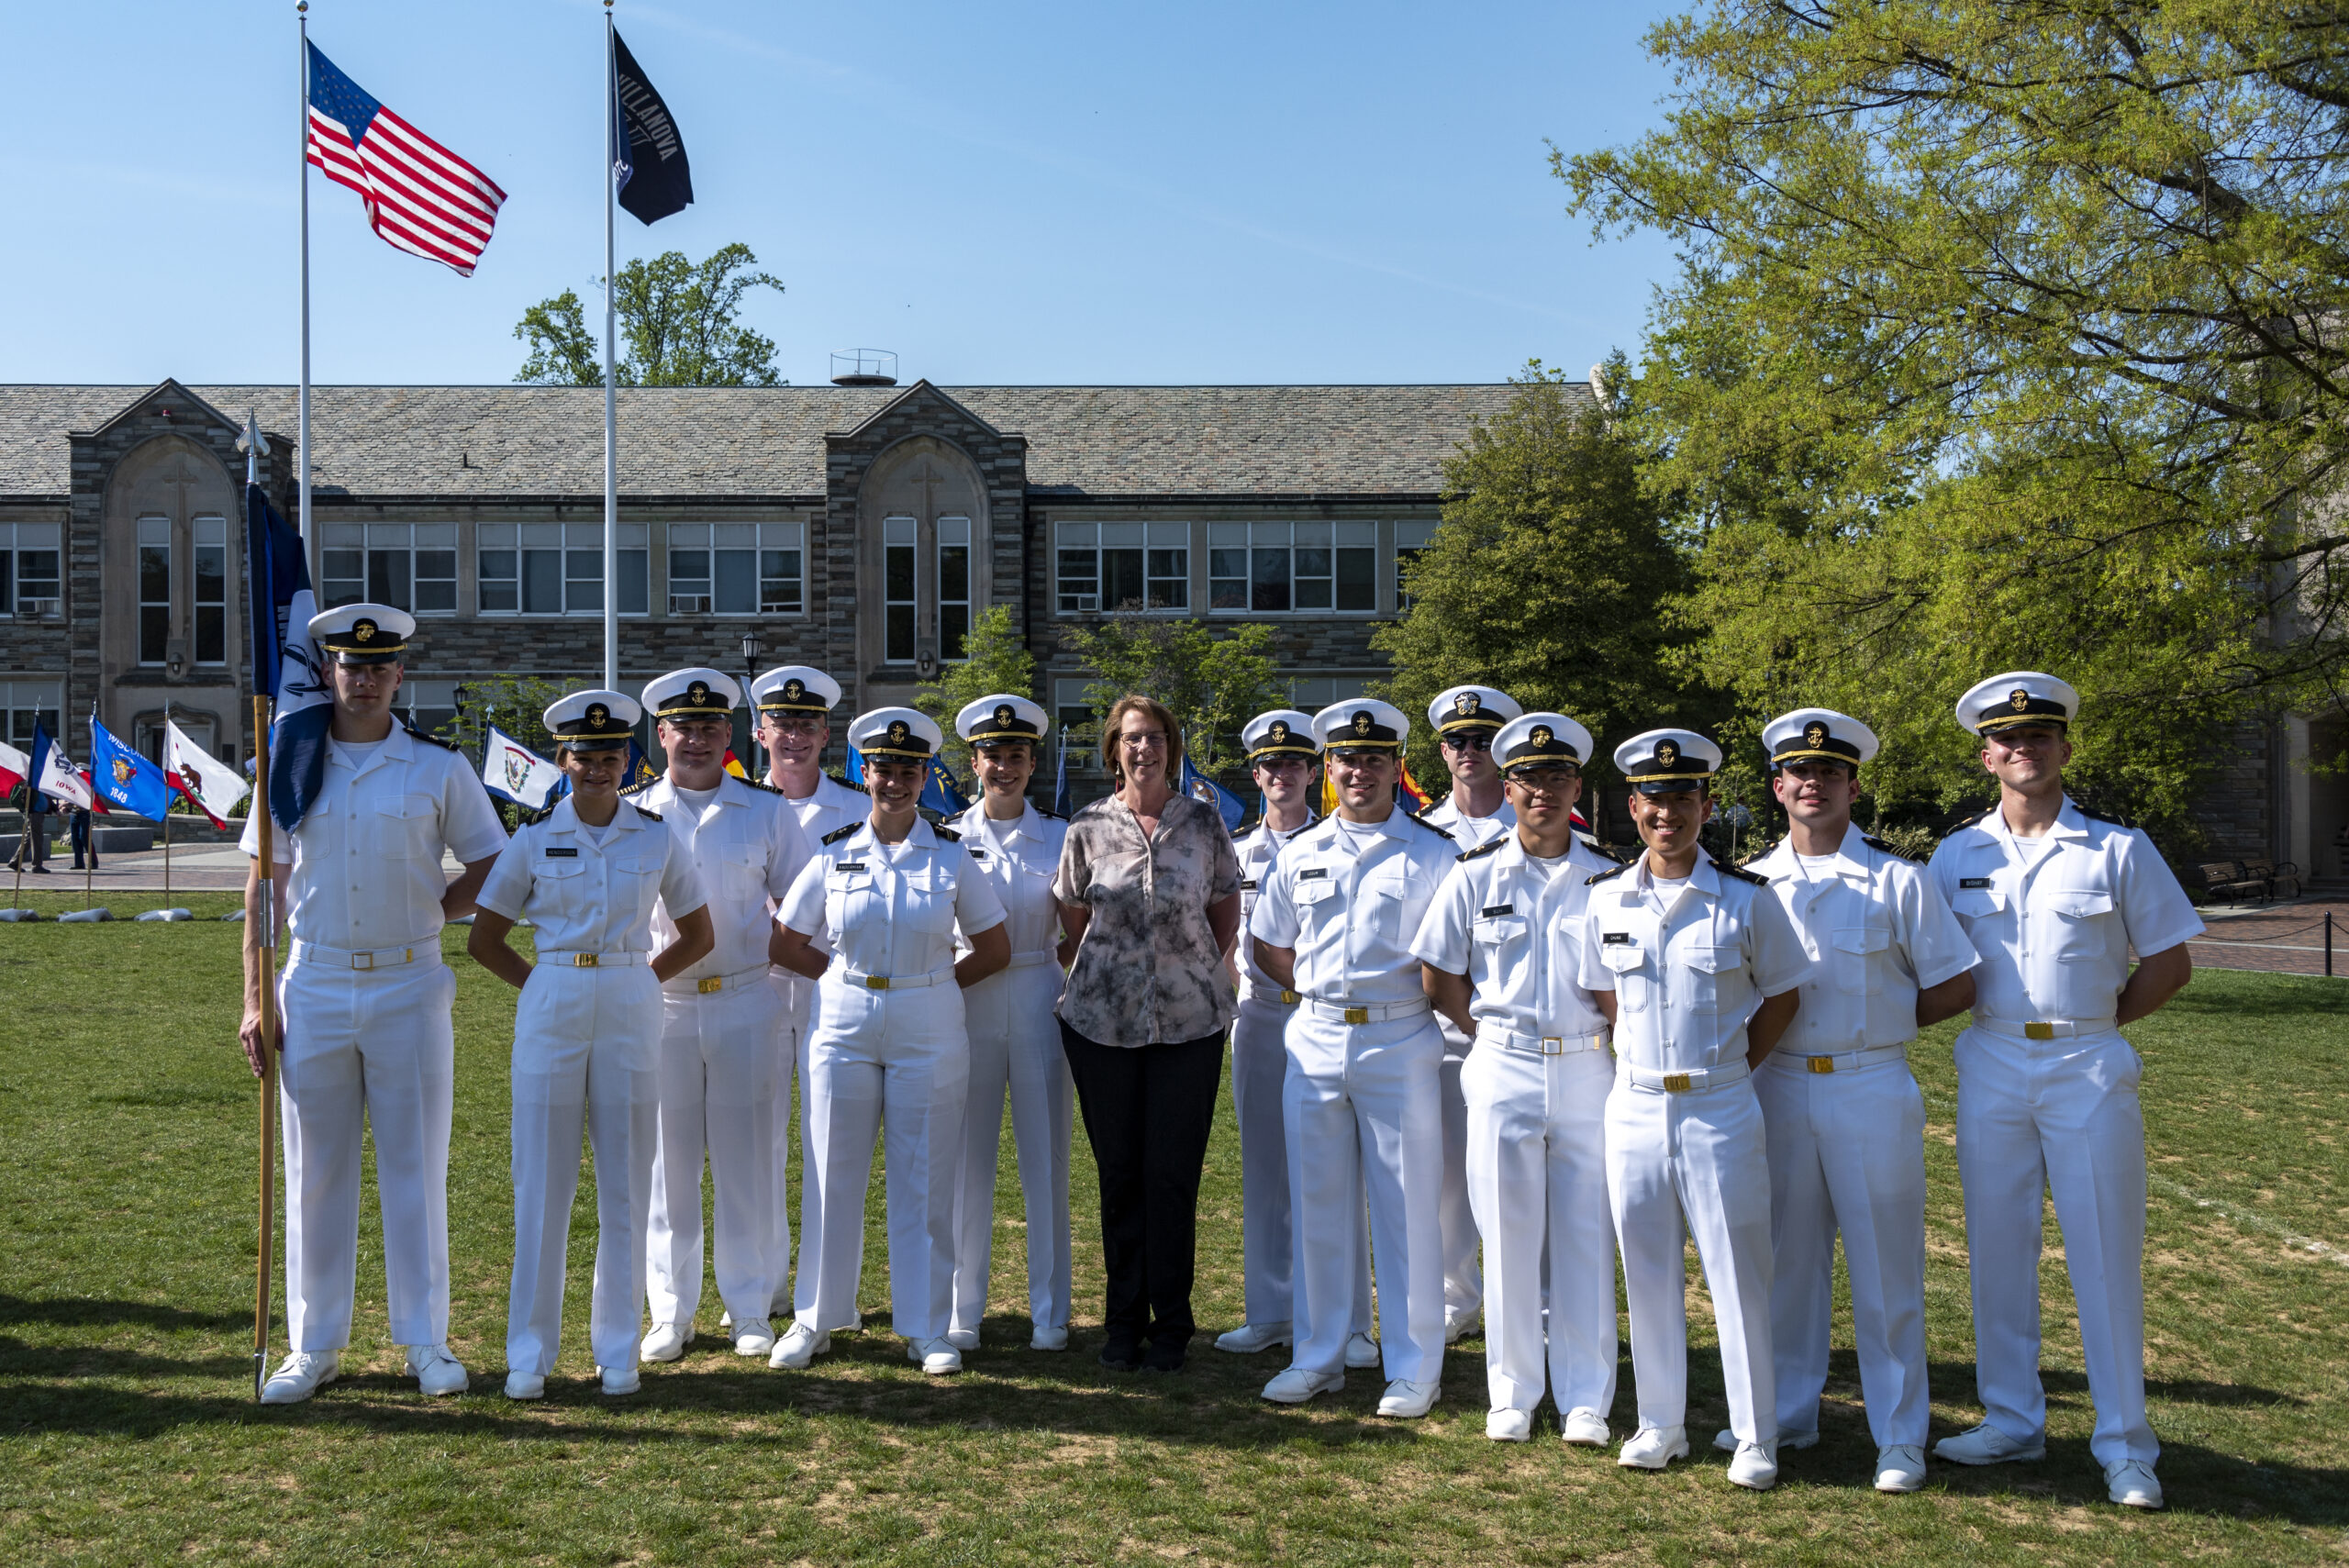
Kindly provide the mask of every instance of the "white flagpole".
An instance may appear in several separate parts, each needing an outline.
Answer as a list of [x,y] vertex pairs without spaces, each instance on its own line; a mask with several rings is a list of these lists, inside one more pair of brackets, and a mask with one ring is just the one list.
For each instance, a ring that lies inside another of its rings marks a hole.
[[607,308],[604,337],[605,406],[605,505],[603,605],[605,642],[604,684],[607,689],[618,688],[617,553],[616,285],[614,281],[615,228],[614,211],[618,164],[620,159],[615,37],[611,0],[605,0],[607,63],[605,106],[607,128],[607,154],[604,173],[606,198],[606,257],[605,284]]
[[[308,124],[306,12],[308,0],[299,0],[296,10],[300,19],[301,116],[299,146],[300,214],[300,378],[297,395],[297,457],[298,526],[313,582],[321,581],[322,562],[318,560],[311,514],[310,405],[311,369],[309,211],[307,172]],[[267,677],[257,674],[257,685]]]

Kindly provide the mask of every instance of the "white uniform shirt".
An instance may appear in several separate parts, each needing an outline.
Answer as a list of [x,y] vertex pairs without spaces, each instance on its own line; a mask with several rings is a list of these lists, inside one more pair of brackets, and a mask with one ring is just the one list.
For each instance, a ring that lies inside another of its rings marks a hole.
[[2205,929],[2170,870],[2143,833],[2084,813],[2067,798],[2054,827],[2035,852],[2015,840],[1999,808],[1951,832],[1937,847],[1926,871],[1956,914],[1982,961],[1976,974],[1976,1017],[2011,1025],[2056,1020],[2110,1025],[2129,971],[2131,949],[2141,955],[2162,951],[2202,933]]
[[[819,773],[814,792],[803,799],[784,796],[797,819],[811,851],[824,837],[851,823],[866,819],[873,805],[868,795],[836,781],[829,775]],[[771,768],[765,783],[780,791],[781,785]]]
[[1578,979],[1590,877],[1612,869],[1614,864],[1574,839],[1561,862],[1546,879],[1512,830],[1495,851],[1462,856],[1448,873],[1412,943],[1415,955],[1430,967],[1469,977],[1473,990],[1470,1011],[1476,1022],[1534,1037],[1583,1037],[1605,1031],[1605,1021]]
[[1689,877],[1660,912],[1653,896],[1649,860],[1643,851],[1634,864],[1590,886],[1578,980],[1587,990],[1616,992],[1619,1007],[1613,1043],[1619,1059],[1658,1073],[1706,1070],[1745,1060],[1746,1025],[1763,999],[1793,989],[1810,974],[1810,960],[1782,904],[1765,886],[1719,867],[1701,851]]
[[1458,807],[1453,795],[1446,794],[1419,814],[1419,819],[1443,830],[1453,840],[1456,851],[1464,851],[1482,846],[1515,828],[1517,821],[1513,806],[1504,801],[1491,817],[1470,817]]
[[1021,816],[1008,824],[1011,830],[998,846],[984,819],[984,802],[979,802],[947,824],[959,834],[972,862],[1004,909],[1013,955],[1056,951],[1060,936],[1059,908],[1051,893],[1068,828],[1066,819],[1039,811],[1032,803],[1025,803]]
[[[767,968],[770,900],[781,900],[810,856],[809,843],[784,796],[725,773],[707,806],[697,808],[683,799],[666,774],[626,798],[658,814],[687,843],[711,917],[715,944],[710,954],[675,977],[681,982]],[[673,940],[677,931],[665,902],[654,912],[653,933],[658,947]]]
[[901,844],[885,846],[874,835],[868,818],[844,836],[818,845],[785,895],[775,919],[806,936],[827,938],[836,960],[826,979],[839,980],[843,966],[863,974],[908,978],[949,970],[953,961],[955,930],[973,936],[1004,923],[1004,907],[969,855],[966,843],[941,838],[918,817]]
[[[320,795],[291,834],[273,825],[272,859],[289,865],[287,924],[295,940],[362,951],[435,943],[443,924],[441,903],[449,883],[441,865],[444,849],[464,863],[500,854],[507,847],[506,832],[476,772],[462,753],[422,739],[395,723],[388,737],[362,754],[330,741]],[[259,854],[259,822],[249,819],[240,845],[250,857]]]
[[665,944],[654,941],[652,923],[655,903],[663,903],[674,915],[689,914],[706,904],[689,842],[664,820],[645,815],[623,798],[599,845],[579,818],[573,799],[565,795],[542,819],[521,826],[486,880],[477,901],[480,906],[511,919],[534,921],[538,952],[656,952]]
[[1410,949],[1428,907],[1456,858],[1457,847],[1448,839],[1397,810],[1372,828],[1359,859],[1339,817],[1333,815],[1312,824],[1284,845],[1260,888],[1249,921],[1250,934],[1274,947],[1295,950],[1297,988],[1301,995],[1327,1003],[1385,1005],[1424,997],[1419,961]]
[[1238,943],[1243,995],[1275,995],[1283,989],[1255,963],[1253,941],[1247,940],[1250,922],[1262,885],[1283,847],[1314,824],[1309,818],[1307,825],[1282,834],[1262,821],[1234,842],[1241,871],[1241,939]]
[[1868,843],[1856,826],[1849,826],[1829,868],[1805,867],[1787,840],[1746,868],[1769,878],[1769,891],[1785,907],[1816,967],[1803,986],[1798,1012],[1776,1049],[1802,1055],[1826,1055],[1907,1042],[1919,1035],[1914,1011],[1919,992],[1964,973],[1978,962],[1971,941],[1922,866]]

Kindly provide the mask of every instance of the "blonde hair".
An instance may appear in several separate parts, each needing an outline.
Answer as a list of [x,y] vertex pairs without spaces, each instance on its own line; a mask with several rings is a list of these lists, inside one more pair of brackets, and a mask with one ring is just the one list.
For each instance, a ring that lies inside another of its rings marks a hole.
[[1158,726],[1167,737],[1166,779],[1171,789],[1179,776],[1185,752],[1182,731],[1173,714],[1162,704],[1141,694],[1130,694],[1118,699],[1107,712],[1102,723],[1102,752],[1115,788],[1122,788],[1125,782],[1121,762],[1122,749],[1119,740],[1127,717],[1139,713]]

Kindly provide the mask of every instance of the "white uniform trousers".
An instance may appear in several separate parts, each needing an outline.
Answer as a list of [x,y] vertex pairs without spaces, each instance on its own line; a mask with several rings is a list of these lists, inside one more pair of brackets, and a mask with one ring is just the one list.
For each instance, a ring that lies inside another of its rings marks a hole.
[[631,1368],[638,1361],[645,1288],[648,1217],[658,1117],[658,1061],[662,1023],[661,988],[646,965],[582,969],[544,963],[535,968],[518,1000],[512,1068],[512,1172],[516,1196],[516,1238],[507,1336],[507,1370],[544,1376],[553,1372],[559,1351],[571,1218],[578,1182],[583,1126],[594,1157],[598,1228],[590,1320],[590,1345],[598,1368]]
[[[1283,1034],[1296,1006],[1244,995],[1239,1000],[1231,1034],[1231,1088],[1241,1156],[1245,1321],[1250,1324],[1294,1323],[1292,1207],[1284,1098],[1288,1060]],[[1357,1248],[1351,1332],[1369,1333],[1373,1328],[1370,1258],[1365,1228],[1364,1243]],[[1364,1205],[1359,1196],[1353,1207],[1366,1215]]]
[[713,992],[664,988],[659,1064],[659,1112],[648,1221],[648,1308],[651,1323],[691,1324],[700,1305],[706,1251],[701,1191],[705,1148],[714,1189],[715,1272],[719,1299],[737,1323],[767,1316],[773,1296],[774,1219],[784,1207],[777,1200],[775,1145],[782,1134],[789,1078],[777,1078],[786,1049],[785,1001],[763,973]]
[[1772,1272],[1768,1171],[1763,1116],[1749,1079],[1695,1093],[1641,1088],[1620,1065],[1604,1119],[1608,1186],[1623,1262],[1639,1419],[1642,1428],[1684,1426],[1687,1402],[1686,1240],[1693,1236],[1717,1319],[1731,1429],[1741,1441],[1770,1445],[1776,1440],[1776,1398],[1769,1317]]
[[[776,968],[771,973],[785,1006],[785,1024],[779,1048],[782,1096],[786,1102],[785,1114],[778,1118],[774,1156],[775,1205],[771,1228],[773,1251],[771,1318],[783,1318],[786,1304],[792,1314],[805,1319],[812,1311],[816,1258],[821,1250],[813,1245],[816,1206],[815,1163],[809,1118],[813,1096],[807,1066],[816,983]],[[795,1274],[788,1196],[790,1158],[789,1104],[796,1084],[800,1156],[798,1260]]]
[[1063,980],[1056,962],[1047,955],[990,976],[963,993],[970,1067],[963,1128],[963,1164],[954,1193],[954,1279],[951,1328],[977,1331],[986,1310],[1001,1127],[1008,1091],[1024,1209],[1029,1309],[1036,1327],[1064,1329],[1070,1322],[1072,1295],[1069,1184],[1074,1088],[1054,1012]]
[[2019,1038],[2021,1031],[1976,1026],[1960,1033],[1954,1052],[1959,1077],[1956,1139],[1965,1210],[1980,1398],[1991,1426],[2026,1442],[2044,1431],[2045,1402],[2039,1373],[2043,1190],[2052,1190],[2076,1303],[2087,1374],[2097,1415],[2090,1451],[2100,1464],[2159,1457],[2144,1402],[2143,1257],[2147,1184],[2143,1118],[2138,1090],[2143,1062],[2118,1031],[2040,1041]]
[[453,1097],[452,972],[439,959],[437,939],[418,962],[363,973],[304,962],[297,953],[280,977],[282,1126],[287,1200],[285,1229],[286,1297],[291,1347],[303,1351],[338,1351],[349,1345],[353,1312],[364,1121],[373,1134],[390,1334],[394,1343],[421,1346],[446,1342],[451,1310],[446,1189]]
[[1925,1253],[1922,1097],[1904,1060],[1894,1058],[1826,1073],[1810,1072],[1804,1057],[1779,1051],[1767,1058],[1753,1081],[1766,1128],[1774,1263],[1771,1312],[1778,1430],[1783,1437],[1817,1431],[1820,1396],[1829,1370],[1835,1241],[1841,1230],[1850,1284],[1855,1348],[1870,1429],[1876,1447],[1926,1444],[1930,1414],[1923,1296]]
[[866,1197],[876,1136],[883,1139],[893,1328],[909,1340],[941,1337],[952,1325],[954,1193],[962,1164],[962,1127],[969,1060],[963,995],[948,973],[932,986],[874,991],[830,981],[818,985],[818,1020],[808,1051],[816,1202],[812,1244],[803,1225],[801,1278],[806,1280],[808,1247],[817,1247],[812,1307],[799,1321],[828,1329],[857,1323]]
[[1509,1050],[1488,1041],[1477,1045],[1461,1073],[1467,1118],[1466,1174],[1476,1224],[1484,1241],[1486,1362],[1490,1408],[1533,1411],[1548,1388],[1562,1416],[1581,1407],[1607,1417],[1613,1405],[1618,1364],[1615,1233],[1608,1205],[1604,1122],[1614,1064],[1605,1049],[1546,1056]]
[[1442,1173],[1439,1214],[1441,1227],[1445,1315],[1448,1322],[1474,1317],[1484,1306],[1486,1286],[1479,1262],[1480,1237],[1466,1174],[1468,1116],[1462,1072],[1473,1044],[1447,1020],[1438,1018],[1443,1044],[1440,1087],[1442,1096]]
[[1379,1288],[1385,1372],[1389,1380],[1438,1381],[1444,1351],[1439,1200],[1442,1155],[1437,1087],[1442,1042],[1430,1014],[1356,1026],[1322,1017],[1308,1004],[1294,1009],[1284,1034],[1289,1058],[1283,1102],[1293,1206],[1296,1365],[1322,1374],[1341,1373],[1346,1340],[1356,1328],[1364,1198],[1367,1196],[1373,1257]]

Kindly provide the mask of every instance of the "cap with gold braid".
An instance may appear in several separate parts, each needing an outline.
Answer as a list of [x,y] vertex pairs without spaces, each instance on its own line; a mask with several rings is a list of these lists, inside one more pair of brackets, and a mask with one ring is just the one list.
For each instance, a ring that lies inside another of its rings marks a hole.
[[661,675],[644,685],[643,701],[658,719],[729,718],[740,700],[740,687],[732,678],[712,667],[692,667]]
[[867,759],[927,762],[936,756],[943,741],[943,732],[933,719],[913,708],[891,706],[874,709],[857,717],[849,726],[848,742]]
[[1408,718],[1397,707],[1378,699],[1359,696],[1327,706],[1313,717],[1313,733],[1325,751],[1373,749],[1399,750],[1405,743],[1408,728]]
[[760,713],[804,713],[828,716],[842,693],[837,682],[821,671],[807,666],[783,666],[766,672],[754,678],[750,691],[752,704]]
[[1959,699],[1954,712],[1961,726],[1985,738],[2003,729],[2030,725],[2065,730],[2081,705],[2078,692],[2067,683],[2041,672],[2005,673],[1978,684]]
[[1796,762],[1821,761],[1845,763],[1854,767],[1873,760],[1879,749],[1878,739],[1866,726],[1844,714],[1822,708],[1803,708],[1780,716],[1765,726],[1761,736],[1770,753],[1770,765],[1774,770]]
[[1428,711],[1429,722],[1442,736],[1472,729],[1495,731],[1521,714],[1520,705],[1505,694],[1488,686],[1464,684],[1447,689],[1431,702]]
[[1299,709],[1275,709],[1259,715],[1245,724],[1241,734],[1247,760],[1252,765],[1259,761],[1291,756],[1310,760],[1319,755],[1314,738],[1314,718]]
[[1634,789],[1646,794],[1670,793],[1693,788],[1709,781],[1722,762],[1722,753],[1716,743],[1697,732],[1677,728],[1660,728],[1642,733],[1619,745],[1613,755],[1617,768]]
[[1554,767],[1564,763],[1579,768],[1592,754],[1594,740],[1586,727],[1568,717],[1548,711],[1521,715],[1504,725],[1494,739],[1492,751],[1495,762],[1506,773],[1518,768]]
[[348,664],[376,664],[399,661],[417,625],[412,616],[394,606],[363,602],[341,606],[312,617],[306,627],[314,643],[334,662]]
[[593,751],[626,749],[644,711],[636,700],[621,693],[605,688],[571,693],[545,709],[542,721],[561,750]]
[[1048,717],[1041,706],[1018,694],[997,693],[974,700],[960,710],[955,720],[956,734],[974,747],[1018,742],[1039,743],[1048,725]]

